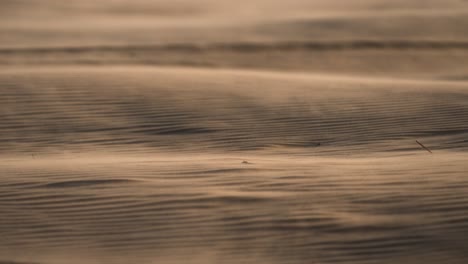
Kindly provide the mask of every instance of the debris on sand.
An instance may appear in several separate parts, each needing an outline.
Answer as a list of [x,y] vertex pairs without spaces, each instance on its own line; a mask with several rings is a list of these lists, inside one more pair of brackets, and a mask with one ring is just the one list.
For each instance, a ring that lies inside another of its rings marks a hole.
[[241,164],[253,164],[245,160],[241,162],[243,163]]
[[430,153],[433,154],[433,152],[424,145],[417,140],[416,139],[416,143],[420,145],[421,147]]

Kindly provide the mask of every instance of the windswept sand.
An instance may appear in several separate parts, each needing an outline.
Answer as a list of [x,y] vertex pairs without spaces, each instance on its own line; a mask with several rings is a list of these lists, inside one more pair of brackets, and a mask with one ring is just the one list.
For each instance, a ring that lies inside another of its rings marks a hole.
[[[213,1],[89,1],[69,2],[49,0],[37,1],[5,0],[0,9],[0,264],[178,263],[390,263],[466,263],[468,259],[468,72],[468,1],[437,1],[332,0],[324,1]],[[432,154],[421,147],[416,140],[431,150]]]

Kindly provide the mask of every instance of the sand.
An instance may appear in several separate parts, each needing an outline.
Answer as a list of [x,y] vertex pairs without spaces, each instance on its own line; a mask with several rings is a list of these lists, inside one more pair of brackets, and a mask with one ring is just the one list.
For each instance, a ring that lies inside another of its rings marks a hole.
[[403,263],[467,263],[468,201],[468,1],[385,1],[381,0],[329,1],[213,1],[76,1],[2,1],[0,22],[0,264],[123,263]]

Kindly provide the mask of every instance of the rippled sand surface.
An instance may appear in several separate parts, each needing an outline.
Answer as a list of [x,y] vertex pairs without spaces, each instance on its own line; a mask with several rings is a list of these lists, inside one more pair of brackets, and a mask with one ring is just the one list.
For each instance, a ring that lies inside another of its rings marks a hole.
[[0,264],[163,263],[318,263],[466,263],[468,259],[468,36],[468,1],[395,1],[371,0],[337,1],[185,1],[81,1],[75,3],[49,0],[37,1],[5,1],[0,12]]

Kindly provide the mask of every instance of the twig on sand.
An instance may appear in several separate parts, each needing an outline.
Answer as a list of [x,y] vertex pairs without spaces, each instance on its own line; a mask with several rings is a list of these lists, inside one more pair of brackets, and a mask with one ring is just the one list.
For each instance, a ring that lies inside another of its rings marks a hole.
[[433,154],[433,152],[421,143],[417,140],[416,141],[417,145],[418,144],[424,149],[430,153]]

